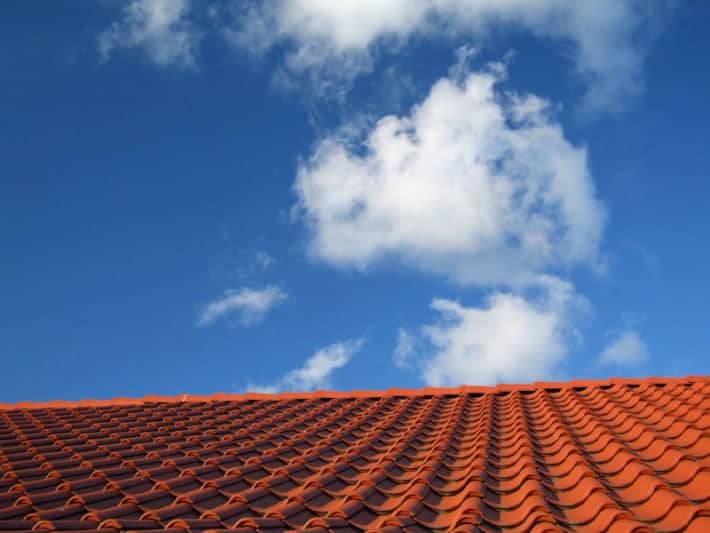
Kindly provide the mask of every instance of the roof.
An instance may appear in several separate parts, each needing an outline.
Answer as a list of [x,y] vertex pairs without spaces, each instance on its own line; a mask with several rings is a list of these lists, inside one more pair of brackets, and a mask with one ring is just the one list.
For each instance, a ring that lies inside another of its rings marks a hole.
[[499,531],[710,531],[710,376],[552,383],[371,392],[264,395],[255,394],[65,402],[2,404],[0,411],[0,530],[150,530],[179,532],[216,530],[263,531]]

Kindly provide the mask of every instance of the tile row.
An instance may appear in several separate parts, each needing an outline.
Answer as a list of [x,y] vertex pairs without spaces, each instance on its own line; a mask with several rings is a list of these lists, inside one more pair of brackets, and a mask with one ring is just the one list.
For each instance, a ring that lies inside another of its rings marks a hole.
[[0,526],[51,528],[179,529],[197,531],[240,528],[279,529],[442,530],[546,530],[633,531],[702,528],[710,516],[710,381],[680,383],[625,385],[511,391],[505,394],[429,394],[400,396],[166,403],[88,407],[23,409],[0,411]]

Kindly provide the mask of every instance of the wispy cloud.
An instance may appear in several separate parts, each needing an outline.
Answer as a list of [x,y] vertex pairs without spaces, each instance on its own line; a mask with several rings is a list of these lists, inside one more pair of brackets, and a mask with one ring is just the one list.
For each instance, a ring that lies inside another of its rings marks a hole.
[[521,31],[538,37],[555,39],[572,61],[576,76],[586,85],[581,108],[589,114],[610,110],[618,111],[643,90],[643,65],[647,49],[673,5],[672,0],[645,3],[634,0],[540,0],[533,2],[526,0],[435,0],[342,0],[335,2],[304,0],[265,0],[257,2],[234,2],[226,5],[203,8],[190,0],[131,0],[122,10],[120,18],[98,36],[99,52],[105,61],[119,48],[140,48],[158,65],[194,66],[201,38],[209,31],[215,31],[236,47],[257,55],[274,48],[285,51],[283,63],[274,76],[286,86],[310,86],[321,96],[344,96],[358,76],[372,72],[381,54],[395,53],[414,39],[450,40],[463,38],[483,46],[497,32]]
[[411,358],[416,353],[416,336],[403,328],[399,328],[396,345],[393,354],[392,358],[394,366],[401,368],[405,368],[409,367]]
[[280,288],[275,286],[268,286],[262,289],[242,288],[238,290],[226,290],[222,298],[209,303],[203,307],[197,322],[197,326],[205,326],[227,315],[237,314],[241,324],[247,326],[261,321],[270,310],[288,299],[288,294]]
[[364,341],[360,339],[355,339],[333,344],[318,351],[305,362],[302,367],[290,371],[273,383],[265,385],[248,383],[246,390],[256,392],[263,392],[272,393],[282,391],[310,391],[329,387],[331,377],[334,371],[345,366],[356,353],[360,351]]
[[396,52],[414,38],[448,39],[464,37],[483,44],[496,31],[524,31],[539,37],[556,39],[571,56],[577,76],[587,85],[583,106],[587,111],[618,110],[643,89],[642,66],[653,23],[660,11],[666,12],[673,2],[656,2],[649,6],[635,0],[540,0],[534,1],[462,0],[344,0],[329,2],[306,0],[264,0],[238,10],[237,22],[223,31],[229,42],[245,50],[259,53],[276,46],[286,50],[283,67],[279,75],[306,78],[318,92],[327,95],[342,94],[357,76],[373,70],[378,54]]
[[649,351],[646,344],[635,330],[627,329],[614,336],[599,356],[599,363],[605,365],[632,366],[637,366],[645,362],[649,356]]
[[255,265],[261,269],[265,269],[273,265],[276,261],[271,255],[266,252],[262,250],[259,250],[254,253],[254,261]]
[[237,267],[234,268],[232,277],[239,278],[250,278],[270,268],[276,263],[276,259],[264,250],[257,250],[244,253],[244,258]]
[[141,48],[153,63],[160,66],[174,65],[185,67],[194,66],[201,34],[188,20],[191,4],[190,0],[133,0],[123,6],[120,19],[98,35],[99,53],[102,61],[107,61],[117,49]]

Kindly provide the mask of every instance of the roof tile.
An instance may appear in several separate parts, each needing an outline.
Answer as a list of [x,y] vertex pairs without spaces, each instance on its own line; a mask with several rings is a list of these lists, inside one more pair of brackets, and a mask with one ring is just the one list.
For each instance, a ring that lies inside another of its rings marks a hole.
[[217,531],[434,531],[599,531],[622,532],[669,531],[710,531],[710,376],[682,378],[619,379],[436,389],[339,392],[158,397],[70,402],[0,404],[0,531],[170,531],[178,533]]

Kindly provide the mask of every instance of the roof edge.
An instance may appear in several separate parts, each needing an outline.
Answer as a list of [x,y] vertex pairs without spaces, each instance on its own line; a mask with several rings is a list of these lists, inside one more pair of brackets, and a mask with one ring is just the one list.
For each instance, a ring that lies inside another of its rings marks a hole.
[[175,396],[147,395],[142,398],[128,398],[120,397],[109,399],[55,400],[43,402],[36,401],[0,402],[0,410],[88,407],[117,406],[122,405],[140,405],[148,403],[172,403],[195,402],[274,400],[326,398],[376,398],[394,396],[418,396],[504,393],[515,391],[533,392],[539,390],[564,389],[599,386],[657,384],[661,385],[683,383],[710,382],[710,375],[691,375],[683,377],[611,378],[591,380],[574,380],[563,382],[534,382],[530,384],[500,384],[493,386],[481,386],[463,385],[456,387],[426,387],[418,389],[391,388],[383,390],[364,390],[342,391],[320,390],[306,392],[259,393],[255,392],[235,393],[215,393],[207,395],[180,394]]

